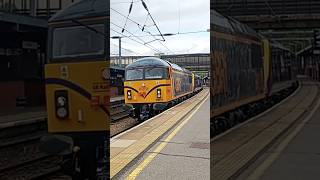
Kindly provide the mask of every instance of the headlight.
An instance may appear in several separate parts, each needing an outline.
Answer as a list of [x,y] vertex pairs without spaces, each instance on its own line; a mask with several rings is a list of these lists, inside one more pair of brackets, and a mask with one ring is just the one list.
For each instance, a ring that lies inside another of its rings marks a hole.
[[61,119],[67,118],[69,115],[69,111],[68,96],[68,92],[65,90],[57,90],[59,91],[55,91],[55,102],[56,116]]
[[157,89],[157,98],[161,98],[161,89]]
[[66,108],[60,107],[62,108],[58,108],[57,111],[57,116],[61,118],[66,118],[67,114],[67,112]]
[[132,99],[132,95],[131,90],[127,90],[127,97],[128,99]]
[[57,100],[58,105],[61,106],[65,106],[66,102],[66,98],[64,97],[58,97]]

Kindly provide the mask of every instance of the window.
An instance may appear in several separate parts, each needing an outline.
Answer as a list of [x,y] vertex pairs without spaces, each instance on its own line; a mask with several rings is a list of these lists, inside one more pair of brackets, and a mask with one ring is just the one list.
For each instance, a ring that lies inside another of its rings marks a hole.
[[163,68],[145,68],[145,79],[167,79],[168,75],[167,69]]
[[[103,35],[98,33],[91,30],[86,27],[80,26],[71,27],[59,28],[53,30],[53,39],[52,54],[53,58],[79,57],[84,56],[103,55],[105,50],[105,39]],[[103,23],[98,25],[91,25],[89,26],[99,32],[104,33],[104,27]]]
[[126,72],[126,80],[142,80],[143,78],[143,69],[128,69]]

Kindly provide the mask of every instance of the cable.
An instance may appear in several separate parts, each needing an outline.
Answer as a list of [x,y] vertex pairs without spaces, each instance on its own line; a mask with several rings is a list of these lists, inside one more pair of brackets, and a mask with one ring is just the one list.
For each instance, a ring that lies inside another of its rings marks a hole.
[[[137,25],[140,30],[144,29],[143,28],[143,26],[137,22],[128,17],[128,20],[132,22]],[[109,8],[112,10],[125,18],[127,18],[127,17],[118,11],[112,8]],[[152,33],[148,32],[150,31],[145,31],[145,30],[142,32],[146,32],[149,33],[152,37]]]
[[132,10],[133,4],[133,0],[132,0],[130,5],[128,15],[127,15],[125,23],[123,28],[122,29],[122,33],[123,33],[125,28],[130,14]]
[[135,3],[140,2],[140,0],[135,0],[137,1],[125,2],[113,2],[113,3],[111,2],[109,3],[114,5],[115,4],[128,4],[132,2]]
[[180,0],[178,0],[178,15],[179,19],[178,30],[178,34],[180,31],[180,20],[181,16],[180,18],[181,14],[180,11],[181,9],[180,4]]
[[[148,43],[155,41],[156,41],[156,39],[152,41],[146,43],[147,42],[145,42],[140,38],[136,36],[133,35],[135,34],[133,34],[127,30],[125,28],[125,32],[126,31],[132,35],[134,36],[124,36],[128,38],[131,37],[135,37],[145,43],[144,44],[145,45],[147,45],[152,46]],[[172,51],[160,41],[158,42],[163,46],[170,52],[173,54],[176,54]],[[118,27],[119,29],[120,27],[120,26],[112,22],[109,22],[112,24]]]
[[165,40],[159,28],[153,18],[150,12],[149,13],[149,9],[147,7],[146,3],[142,0],[141,0],[142,4],[147,12],[148,12],[148,14],[156,27],[161,36],[163,40],[164,42]]
[[[198,31],[185,32],[169,33],[163,33],[164,36],[170,36],[179,35],[190,34],[205,33],[210,33],[206,30],[200,30]],[[145,37],[156,36],[160,36],[160,33],[159,35],[155,34],[157,35],[147,35],[135,36],[137,35],[133,36],[129,36],[132,37]],[[126,37],[128,36],[124,36],[122,37]]]
[[[135,37],[144,43],[138,42],[141,44],[147,47],[150,46],[152,46],[150,47],[154,50],[155,48],[157,52],[162,52],[158,50],[154,47],[149,44],[148,44],[143,40],[141,38]],[[109,22],[119,28],[122,28],[120,26],[112,22]],[[135,35],[133,34],[129,31],[125,29],[125,31],[132,35]],[[133,39],[129,36],[126,37],[132,40]],[[120,34],[123,35],[121,32]],[[119,34],[119,32],[115,32],[118,33]]]
[[[126,50],[126,51],[140,55],[143,55],[141,54],[129,49],[121,47],[122,50]],[[113,43],[110,43],[113,45],[117,47],[119,47],[119,46]]]
[[[143,32],[147,32],[149,34],[153,37],[154,37],[154,40],[148,42],[144,42],[143,40],[139,39],[145,43],[143,44],[145,45],[155,41],[159,41],[162,46],[166,49],[173,54],[174,54],[174,52],[170,50],[167,46],[162,43],[161,44],[161,39],[156,38],[155,34],[154,36],[150,31],[145,30],[145,26],[146,25],[142,26],[137,22],[131,19],[127,16],[124,15],[118,11],[112,8],[109,8],[112,10],[122,16],[126,18],[126,21],[129,20],[134,23],[138,25],[138,28],[142,30]],[[162,36],[163,41],[165,41],[164,37],[154,20],[149,11],[147,7],[147,6],[143,0],[141,0],[142,3],[145,9],[147,10],[148,14],[152,20],[157,29],[160,34],[161,38]],[[123,27],[122,32],[126,31],[128,32],[130,32],[125,29]],[[131,37],[133,37],[136,36],[131,33],[133,36]],[[115,25],[119,27],[119,26],[113,23]]]
[[[131,40],[143,45],[156,52],[160,53],[162,52],[157,49],[147,46],[147,45],[140,42],[136,40],[131,38],[131,37],[127,37],[130,39],[131,39]],[[120,34],[121,35],[123,34],[121,33],[116,31],[110,28],[110,29],[116,33]]]

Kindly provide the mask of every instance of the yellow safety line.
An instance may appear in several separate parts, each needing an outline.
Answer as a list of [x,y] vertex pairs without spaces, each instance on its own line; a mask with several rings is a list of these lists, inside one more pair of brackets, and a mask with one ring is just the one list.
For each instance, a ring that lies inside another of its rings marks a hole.
[[173,130],[167,138],[161,143],[157,147],[144,161],[140,163],[136,169],[131,172],[126,179],[127,180],[135,180],[147,165],[164,149],[168,143],[179,131],[191,118],[198,110],[208,98],[209,97],[207,93],[205,100],[187,117],[177,128]]
[[247,179],[248,180],[256,180],[260,179],[265,172],[274,162],[280,155],[283,151],[293,139],[302,129],[308,121],[312,118],[314,114],[318,109],[320,105],[320,99],[319,99],[316,105],[308,115],[303,121],[303,122],[296,127],[279,145],[276,149],[274,153],[273,153],[261,164],[251,173]]

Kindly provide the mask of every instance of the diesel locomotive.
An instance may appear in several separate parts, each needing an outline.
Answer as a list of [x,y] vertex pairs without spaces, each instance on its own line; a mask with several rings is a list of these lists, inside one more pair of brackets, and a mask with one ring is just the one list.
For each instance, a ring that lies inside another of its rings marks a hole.
[[201,78],[188,70],[162,59],[151,57],[147,57],[138,60],[128,65],[125,69],[125,79],[124,86],[125,104],[133,109],[133,115],[140,120],[147,118],[166,108],[171,106],[193,95],[202,89],[202,82]]
[[48,23],[48,63],[45,67],[46,99],[47,103],[48,123],[48,131],[51,135],[43,138],[41,148],[46,153],[63,155],[64,159],[63,168],[75,179],[96,179],[99,177],[105,177],[108,169],[108,147],[110,115],[109,110],[109,65],[109,0],[81,0],[73,3],[52,17]]
[[[290,70],[292,66],[284,66],[282,70],[277,69],[278,64],[283,60],[285,56],[289,57],[290,51],[272,42],[259,34],[249,27],[230,17],[226,17],[211,9],[211,37],[210,41],[211,55],[210,99],[211,123],[211,134],[214,134],[243,120],[245,111],[253,107],[247,105],[263,100],[269,96],[272,86],[274,80],[280,81],[282,79],[273,78],[273,75],[282,76],[287,76],[283,80],[288,80],[294,78],[294,71]],[[278,52],[276,57],[274,51]]]

